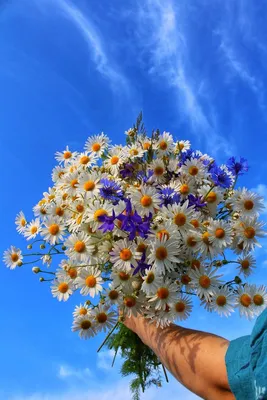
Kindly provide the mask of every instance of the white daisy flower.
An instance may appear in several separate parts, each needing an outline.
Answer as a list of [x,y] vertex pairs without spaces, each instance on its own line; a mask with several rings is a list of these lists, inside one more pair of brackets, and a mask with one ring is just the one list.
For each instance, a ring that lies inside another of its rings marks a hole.
[[139,295],[138,299],[135,295],[131,294],[125,294],[120,305],[120,308],[124,316],[131,317],[132,315],[137,316],[139,312],[140,314],[141,312],[142,300]]
[[96,171],[91,171],[93,172],[85,172],[79,176],[79,183],[77,187],[77,192],[84,196],[88,199],[98,195],[99,194],[99,190],[101,186],[100,181],[103,177],[103,175]]
[[150,213],[155,214],[155,209],[159,209],[160,207],[161,200],[159,195],[154,187],[148,186],[142,186],[137,190],[133,190],[129,191],[130,196],[132,201],[132,203],[138,214],[142,216],[148,216]]
[[137,266],[137,260],[141,258],[141,254],[136,252],[136,248],[135,244],[132,243],[126,239],[123,239],[116,242],[115,242],[111,252],[110,253],[110,261],[116,269],[126,272],[130,272],[131,270]]
[[175,320],[177,319],[181,321],[182,320],[186,320],[189,316],[192,310],[193,306],[192,300],[190,296],[186,295],[181,295],[170,308],[170,313],[171,317]]
[[153,302],[156,310],[165,309],[166,305],[170,305],[174,304],[177,299],[177,292],[178,288],[176,284],[171,281],[170,279],[166,279],[166,281],[161,283],[158,287],[156,291],[149,299],[150,302]]
[[11,246],[9,250],[4,251],[3,257],[3,261],[6,265],[8,267],[11,269],[15,269],[16,267],[22,263],[22,259],[23,259],[22,253],[20,249],[15,247],[16,246]]
[[108,158],[105,160],[104,165],[105,167],[109,169],[110,172],[113,176],[118,174],[119,169],[124,162],[125,162],[126,158],[124,151],[119,146],[115,146],[109,150]]
[[125,148],[125,155],[131,159],[134,160],[134,159],[143,157],[144,153],[144,151],[142,147],[137,143],[130,145]]
[[190,194],[194,194],[196,190],[195,181],[186,175],[183,176],[179,177],[179,179],[176,183],[175,189],[177,193],[181,196],[182,199],[186,199],[189,195]]
[[117,288],[119,287],[123,289],[124,292],[129,292],[132,288],[132,271],[127,273],[126,272],[114,269],[113,269],[111,274],[111,278],[113,282],[114,287]]
[[60,301],[67,301],[69,297],[73,292],[74,287],[72,282],[71,279],[67,278],[68,279],[56,278],[58,279],[54,280],[53,284],[51,287],[52,296],[57,298]]
[[157,154],[158,152],[159,156],[161,156],[170,154],[173,150],[174,148],[174,144],[172,135],[168,132],[165,132],[164,130],[163,134],[159,135],[159,137],[156,143]]
[[52,245],[54,245],[60,241],[64,239],[63,238],[65,227],[61,222],[59,218],[60,217],[51,217],[44,221],[44,226],[41,230],[40,232],[46,242],[48,242]]
[[238,268],[240,274],[242,274],[246,277],[247,277],[253,273],[253,270],[256,266],[256,259],[250,254],[247,255],[242,257],[238,257],[237,262],[240,264]]
[[93,253],[94,247],[90,242],[90,238],[83,232],[81,233],[73,234],[68,237],[64,244],[67,248],[66,253],[73,261],[78,262],[82,262],[87,263],[91,254]]
[[34,216],[37,217],[42,218],[40,219],[45,219],[45,218],[47,214],[47,200],[43,198],[33,207]]
[[89,154],[88,152],[83,152],[78,155],[77,155],[76,161],[78,169],[81,170],[85,170],[91,167],[95,164],[96,164],[97,158],[97,156],[93,153]]
[[63,163],[66,165],[70,164],[75,158],[77,156],[77,152],[71,152],[68,146],[67,146],[65,150],[62,152],[56,152],[55,157],[55,158],[60,164]]
[[250,191],[245,188],[242,189],[235,192],[234,197],[233,206],[233,210],[241,213],[242,217],[243,215],[245,216],[252,217],[263,211],[265,207],[264,206],[264,201],[263,197],[256,194],[251,191]]
[[240,316],[244,316],[250,320],[251,319],[255,316],[255,307],[253,301],[253,295],[251,286],[247,284],[243,286],[239,285],[235,300],[235,307],[239,309]]
[[191,158],[190,160],[186,160],[184,164],[181,167],[181,173],[186,175],[190,178],[193,179],[198,182],[202,181],[205,175],[205,172],[203,164],[201,160],[196,158]]
[[76,318],[75,318],[73,322],[72,331],[79,331],[79,336],[83,339],[88,339],[96,335],[96,330],[95,324],[91,315],[81,315]]
[[260,315],[263,310],[267,307],[267,290],[266,286],[262,285],[258,287],[255,285],[251,285],[252,300],[253,302],[254,308],[254,312],[256,316]]
[[103,289],[102,285],[103,281],[102,277],[101,276],[101,271],[96,268],[92,267],[84,267],[79,273],[79,275],[75,281],[76,284],[78,288],[81,288],[80,293],[85,296],[90,295],[92,298],[99,294]]
[[215,217],[217,213],[217,208],[219,203],[223,201],[223,191],[218,187],[214,187],[207,185],[200,185],[202,186],[198,189],[198,193],[201,197],[204,203],[206,201],[206,205],[212,217]]
[[217,246],[221,249],[223,249],[230,246],[233,240],[233,232],[231,224],[227,221],[223,220],[210,220],[209,226],[208,224],[207,230],[209,234],[209,239],[213,245]]
[[243,218],[238,220],[235,226],[236,231],[238,236],[239,236],[239,243],[242,242],[243,244],[243,249],[246,251],[254,250],[255,246],[262,247],[257,240],[256,237],[262,237],[266,236],[266,232],[262,229],[265,224],[264,222],[257,221],[257,217],[249,218],[250,217],[245,217]]
[[98,305],[98,306],[93,309],[92,314],[96,323],[95,325],[97,331],[102,331],[106,332],[106,330],[110,330],[118,320],[118,317],[115,312],[109,310],[109,306],[101,304]]
[[174,238],[167,239],[165,235],[161,239],[157,239],[153,242],[151,242],[150,247],[150,253],[148,256],[148,263],[152,265],[153,264],[157,273],[161,275],[166,273],[166,271],[170,272],[174,269],[174,264],[181,261],[177,256],[179,246],[179,242]]
[[39,218],[35,218],[37,219],[33,220],[29,223],[27,225],[24,232],[23,233],[24,237],[28,240],[34,239],[39,233],[41,230],[41,223]]
[[166,207],[162,207],[161,212],[166,219],[172,219],[173,223],[181,233],[185,233],[188,229],[192,228],[192,226],[190,222],[191,219],[193,219],[194,213],[194,209],[193,207],[189,207],[189,203],[187,199],[183,205],[177,204],[169,205]]
[[23,233],[25,230],[27,223],[26,218],[23,212],[21,210],[17,215],[15,221],[17,228],[16,228],[19,233]]
[[200,299],[203,297],[208,301],[216,292],[216,288],[222,283],[219,279],[222,275],[216,275],[217,271],[218,270],[211,267],[204,267],[202,266],[198,269],[192,270],[191,269],[189,274],[192,280],[192,284],[195,286],[197,295],[198,295]]
[[75,309],[73,313],[74,318],[77,318],[79,316],[91,316],[92,314],[92,310],[86,303],[84,304],[80,304],[79,306],[75,306]]
[[161,285],[162,281],[162,277],[156,274],[155,268],[151,267],[153,268],[148,269],[143,277],[142,276],[143,282],[141,288],[146,295],[151,295],[156,292],[159,286]]
[[78,171],[76,171],[69,174],[66,174],[65,178],[64,176],[64,184],[65,184],[64,188],[66,192],[70,196],[75,196],[77,192],[77,190],[79,183],[79,175]]
[[234,310],[235,301],[235,297],[232,292],[231,292],[227,286],[223,286],[219,289],[218,287],[215,291],[214,294],[211,299],[210,306],[211,310],[215,310],[220,316],[224,316],[228,317]]
[[152,161],[152,162],[149,166],[149,170],[153,170],[153,174],[149,180],[149,182],[153,182],[162,183],[165,181],[166,177],[165,178],[166,172],[166,168],[164,163],[163,160],[159,159],[156,159]]
[[105,291],[105,296],[107,304],[111,304],[111,305],[115,304],[117,305],[121,300],[121,293],[114,284],[115,283],[110,283],[108,288]]
[[53,168],[51,176],[54,183],[62,183],[64,178],[64,176],[66,172],[65,168],[61,166],[55,166],[57,167]]
[[178,152],[183,152],[181,153],[185,152],[190,149],[191,145],[190,141],[188,140],[183,140],[176,142],[175,146],[175,150]]
[[98,135],[94,135],[88,138],[85,145],[85,151],[86,151],[91,154],[91,153],[96,155],[99,157],[103,156],[102,155],[108,147],[108,145],[110,142],[109,138],[102,132],[102,133]]

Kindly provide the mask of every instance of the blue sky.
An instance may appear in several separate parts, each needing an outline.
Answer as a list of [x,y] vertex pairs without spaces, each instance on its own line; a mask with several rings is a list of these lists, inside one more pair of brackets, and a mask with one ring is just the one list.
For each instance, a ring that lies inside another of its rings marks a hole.
[[[13,221],[17,212],[23,209],[29,217],[32,207],[51,184],[50,173],[55,164],[54,153],[67,145],[76,150],[81,150],[88,135],[104,131],[117,143],[124,141],[124,131],[130,127],[141,109],[148,130],[154,128],[169,131],[178,138],[191,140],[194,148],[209,152],[223,162],[231,155],[241,155],[249,159],[250,171],[239,184],[256,189],[267,198],[266,157],[267,133],[267,101],[266,80],[267,48],[266,31],[267,6],[262,2],[209,0],[143,0],[111,1],[23,0],[15,2],[2,0],[0,7],[0,140],[1,156],[0,163],[2,186],[0,201],[1,218],[4,228],[1,232],[1,252],[12,244],[23,247],[25,243],[16,233]],[[108,399],[115,395],[117,400],[130,398],[127,389],[127,381],[120,378],[118,367],[110,369],[111,354],[104,352],[97,356],[96,349],[103,337],[84,342],[70,331],[75,297],[64,305],[51,298],[50,289],[43,284],[25,267],[11,272],[1,266],[0,371],[0,397],[9,400],[77,400]],[[231,339],[250,332],[253,324],[235,315],[227,321],[196,307],[193,315],[185,325],[197,329],[208,330]],[[160,394],[174,398],[192,399],[196,398],[172,379],[159,393],[152,389],[143,398],[147,400],[153,399]],[[251,281],[266,284],[267,252],[265,247],[257,251],[258,269]],[[228,269],[229,278],[236,272]]]

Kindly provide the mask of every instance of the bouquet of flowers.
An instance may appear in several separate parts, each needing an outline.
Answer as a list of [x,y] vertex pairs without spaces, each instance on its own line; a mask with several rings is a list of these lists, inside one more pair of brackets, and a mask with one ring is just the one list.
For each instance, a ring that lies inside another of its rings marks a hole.
[[[82,153],[68,148],[55,154],[58,164],[52,171],[53,186],[43,193],[42,199],[33,207],[34,219],[28,220],[21,211],[15,221],[18,230],[30,243],[27,247],[34,250],[34,254],[22,254],[21,250],[13,246],[4,252],[4,261],[10,269],[34,263],[33,272],[42,275],[39,281],[52,281],[51,291],[53,296],[60,301],[67,301],[76,291],[84,297],[84,302],[75,307],[72,330],[79,332],[80,338],[87,339],[102,331],[111,330],[104,343],[127,359],[122,366],[122,375],[137,374],[131,385],[135,398],[139,396],[139,390],[153,384],[160,385],[160,363],[155,354],[121,323],[122,317],[140,314],[162,328],[174,321],[188,319],[193,307],[193,295],[207,309],[227,317],[236,309],[247,318],[258,315],[267,305],[267,288],[242,282],[255,270],[256,262],[252,254],[255,246],[259,246],[258,237],[264,236],[263,224],[258,218],[263,208],[263,198],[245,188],[236,189],[237,178],[249,170],[246,159],[230,158],[225,165],[218,165],[212,157],[192,149],[188,140],[177,140],[168,132],[153,131],[151,136],[147,135],[140,115],[133,127],[126,132],[126,145],[111,145],[108,137],[103,133],[89,137]],[[231,280],[226,283],[223,279],[224,266],[231,263],[237,266]],[[59,257],[55,271],[51,271],[52,259]],[[47,273],[52,279],[43,278]]]

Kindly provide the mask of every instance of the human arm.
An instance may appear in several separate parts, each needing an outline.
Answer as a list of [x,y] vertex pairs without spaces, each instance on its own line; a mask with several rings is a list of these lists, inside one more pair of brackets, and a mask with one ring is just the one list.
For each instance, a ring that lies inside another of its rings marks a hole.
[[218,400],[222,399],[229,400],[235,399],[234,395],[231,393],[227,377],[227,372],[225,362],[225,356],[229,343],[226,339],[206,332],[198,331],[185,328],[172,324],[168,327],[162,328],[156,327],[155,323],[150,323],[144,318],[140,316],[136,317],[132,317],[124,319],[124,324],[138,335],[142,341],[152,349],[157,355],[161,361],[178,381],[194,393],[203,398],[209,400]]

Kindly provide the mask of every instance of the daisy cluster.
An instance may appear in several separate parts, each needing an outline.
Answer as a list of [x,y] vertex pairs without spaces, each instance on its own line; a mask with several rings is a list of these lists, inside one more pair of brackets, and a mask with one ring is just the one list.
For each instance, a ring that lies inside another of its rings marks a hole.
[[[259,314],[267,306],[267,294],[265,286],[258,286],[242,282],[255,270],[256,262],[252,254],[255,246],[260,246],[258,238],[264,236],[263,223],[258,219],[263,207],[263,198],[245,188],[236,188],[237,178],[248,171],[247,160],[231,157],[225,165],[218,165],[215,160],[206,154],[191,149],[190,142],[186,140],[175,141],[171,133],[155,131],[150,138],[145,132],[134,127],[126,132],[126,145],[111,145],[108,137],[103,133],[89,137],[82,153],[68,149],[55,153],[58,164],[52,171],[53,185],[33,209],[35,218],[29,222],[21,211],[16,218],[17,230],[28,240],[32,241],[28,248],[38,241],[41,250],[35,254],[46,266],[50,266],[53,258],[60,256],[58,268],[54,271],[34,267],[32,272],[52,274],[53,278],[51,293],[60,301],[66,301],[77,290],[85,301],[75,308],[73,328],[83,338],[94,336],[97,332],[111,328],[118,319],[118,309],[126,316],[139,313],[163,327],[174,321],[187,319],[193,308],[193,295],[206,309],[228,316],[238,307],[240,314],[250,318]],[[28,263],[20,250],[13,246],[4,253],[5,264],[12,269]],[[226,282],[222,279],[225,264],[232,264],[233,280]],[[42,277],[41,281],[49,280]]]

